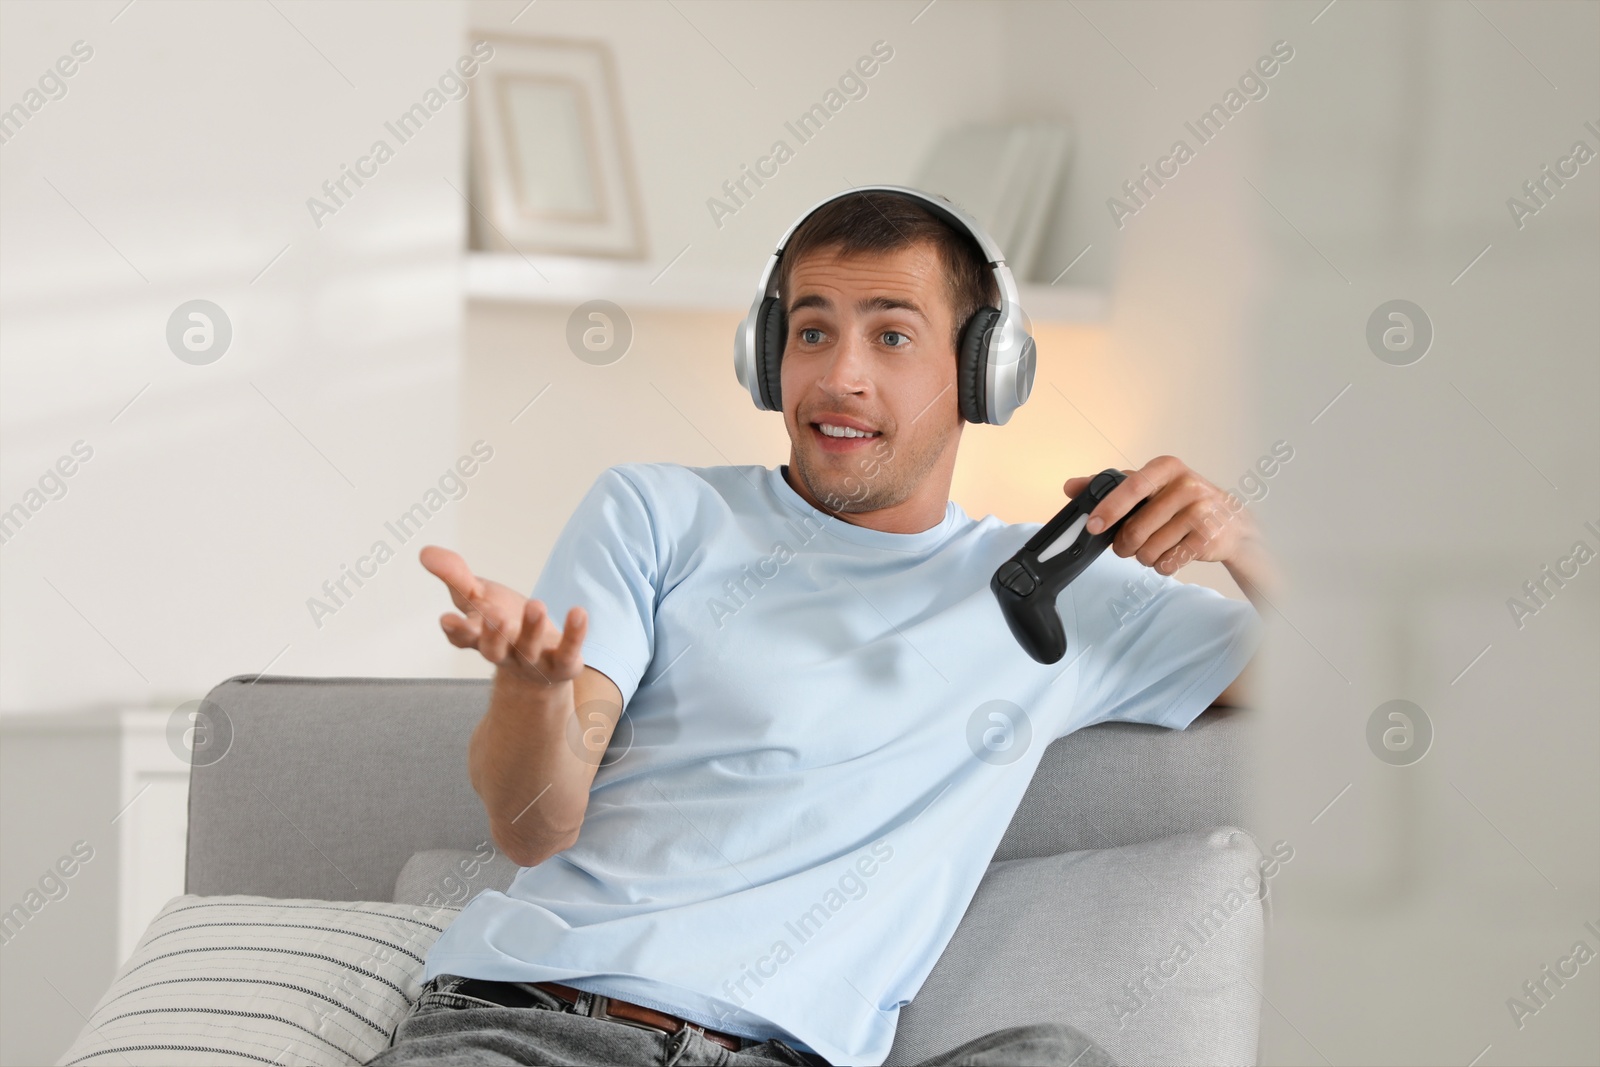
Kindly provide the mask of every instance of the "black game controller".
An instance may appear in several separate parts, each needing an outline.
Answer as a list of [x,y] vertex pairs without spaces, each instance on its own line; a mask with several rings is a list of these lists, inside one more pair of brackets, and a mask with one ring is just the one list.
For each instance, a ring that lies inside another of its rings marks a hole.
[[1085,525],[1090,513],[1127,476],[1118,469],[1107,469],[1093,477],[1088,485],[1030,539],[1015,555],[999,567],[989,582],[1013,635],[1028,654],[1040,663],[1057,663],[1066,652],[1067,641],[1055,601],[1061,591],[1090,565],[1110,544],[1125,522],[1146,503],[1142,499],[1121,519],[1096,535],[1088,533]]

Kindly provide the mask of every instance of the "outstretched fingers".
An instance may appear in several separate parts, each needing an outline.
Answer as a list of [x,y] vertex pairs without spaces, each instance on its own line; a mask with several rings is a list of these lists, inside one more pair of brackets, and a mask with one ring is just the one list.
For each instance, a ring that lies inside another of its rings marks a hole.
[[477,606],[482,619],[482,627],[479,640],[479,650],[488,661],[499,664],[508,658],[521,634],[520,619],[511,618],[497,605],[487,600],[481,600]]
[[518,661],[516,666],[530,668],[546,682],[551,681],[538,666],[538,661],[543,645],[547,642],[544,633],[547,617],[545,605],[535,598],[522,601],[518,623],[518,639],[510,647],[510,653]]
[[482,594],[481,584],[463,558],[457,553],[439,546],[430,545],[423,548],[419,554],[419,560],[425,568],[445,583],[456,607],[464,613],[473,609],[472,599]]
[[583,608],[575,605],[569,610],[560,642],[551,653],[552,667],[563,679],[576,676],[582,665],[582,647],[587,628],[587,615]]
[[450,642],[458,648],[477,648],[479,639],[480,627],[476,620],[445,612],[440,618],[441,628]]

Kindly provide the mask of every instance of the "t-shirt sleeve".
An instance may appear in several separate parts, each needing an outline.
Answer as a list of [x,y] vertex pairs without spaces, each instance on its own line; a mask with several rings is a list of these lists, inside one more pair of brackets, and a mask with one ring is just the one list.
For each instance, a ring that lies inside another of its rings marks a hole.
[[576,508],[556,541],[531,595],[543,602],[556,625],[563,625],[569,608],[576,604],[586,610],[590,622],[582,650],[583,662],[608,676],[619,687],[625,707],[634,694],[653,654],[655,639],[655,610],[659,595],[661,569],[657,545],[655,516],[636,483],[614,465],[601,473]]
[[1081,656],[1074,720],[1076,727],[1111,721],[1137,722],[1183,730],[1240,674],[1260,642],[1260,618],[1251,604],[1226,597],[1210,588],[1187,584],[1108,550],[1068,587],[1076,649],[1067,654]]

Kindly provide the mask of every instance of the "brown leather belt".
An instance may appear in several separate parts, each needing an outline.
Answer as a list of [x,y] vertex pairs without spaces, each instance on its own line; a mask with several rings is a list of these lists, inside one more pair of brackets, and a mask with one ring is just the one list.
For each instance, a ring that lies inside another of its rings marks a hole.
[[[741,1051],[743,1039],[738,1036],[710,1029],[675,1016],[633,1003],[593,993],[589,1017],[608,1020],[636,1027],[659,1030],[671,1035],[686,1027],[696,1030],[709,1040],[735,1052]],[[511,1007],[531,1007],[535,1002],[513,983],[468,979],[456,989],[460,994]],[[578,1001],[580,990],[553,981],[530,983],[571,1005]]]

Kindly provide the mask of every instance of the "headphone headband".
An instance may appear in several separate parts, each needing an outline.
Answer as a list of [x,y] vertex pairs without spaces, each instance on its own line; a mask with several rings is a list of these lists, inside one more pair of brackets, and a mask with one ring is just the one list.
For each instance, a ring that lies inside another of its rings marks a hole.
[[765,337],[772,319],[783,313],[775,292],[783,253],[796,230],[820,208],[845,197],[866,192],[885,192],[913,199],[977,243],[997,283],[1000,308],[981,308],[963,328],[958,354],[958,380],[964,383],[961,400],[962,414],[972,422],[1005,423],[1031,392],[1036,359],[1035,346],[1021,308],[1016,283],[999,247],[976,220],[952,202],[907,186],[875,185],[854,188],[819,200],[786,229],[762,273],[756,297],[735,335],[735,370],[741,385],[746,387],[759,410],[780,410],[775,358],[767,345],[776,344],[780,359],[782,340]]
[[831,195],[815,203],[791,225],[778,242],[776,252],[781,254],[794,233],[803,222],[823,206],[845,197],[867,192],[888,192],[914,199],[957,228],[971,235],[982,250],[986,261],[992,265],[1005,263],[1004,255],[992,239],[983,229],[980,223],[951,201],[910,187],[890,185],[873,185],[853,188],[842,193]]

